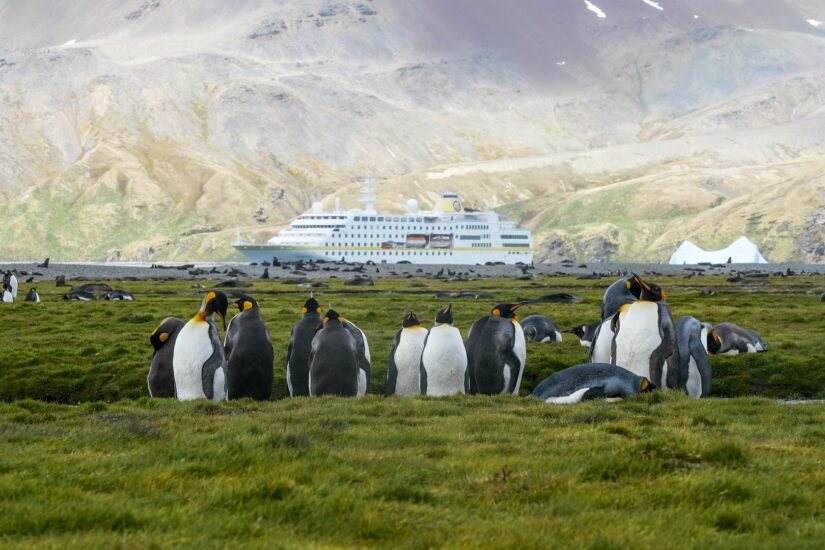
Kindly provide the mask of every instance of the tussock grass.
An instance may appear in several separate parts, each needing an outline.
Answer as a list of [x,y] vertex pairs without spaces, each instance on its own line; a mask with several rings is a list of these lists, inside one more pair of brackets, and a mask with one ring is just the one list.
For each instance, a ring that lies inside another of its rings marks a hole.
[[[203,289],[192,289],[190,281],[120,283],[138,296],[134,303],[67,303],[57,300],[61,289],[39,288],[45,303],[1,306],[0,396],[0,547],[154,547],[177,546],[319,547],[368,546],[400,548],[449,547],[817,547],[825,534],[822,498],[825,406],[789,406],[756,396],[822,397],[825,379],[820,341],[825,328],[818,296],[824,281],[812,278],[771,279],[752,286],[734,286],[717,279],[656,279],[667,289],[675,315],[689,314],[714,322],[733,321],[758,331],[771,348],[766,354],[714,359],[716,395],[742,397],[696,401],[674,393],[654,393],[618,403],[589,402],[573,406],[553,406],[521,397],[385,398],[374,394],[361,399],[287,399],[273,402],[185,403],[149,398],[144,384],[151,356],[148,334],[164,316],[189,317],[197,309]],[[523,314],[544,313],[566,326],[595,319],[605,282],[547,278],[537,281],[488,280],[466,283],[423,281],[429,288],[410,287],[410,281],[378,281],[375,287],[354,290],[336,281],[315,294],[365,329],[374,355],[371,393],[383,387],[386,354],[404,311],[411,308],[428,321],[443,302],[432,297],[437,290],[471,290],[494,293],[500,302],[564,291],[585,297],[584,305],[531,305]],[[256,282],[250,292],[259,299],[276,348],[275,398],[285,394],[284,365],[287,337],[307,293],[274,281]],[[584,360],[586,350],[571,337],[559,345],[530,345],[523,393],[554,371]],[[454,315],[463,333],[493,302],[454,300]],[[699,291],[709,285],[718,295],[704,298]]]

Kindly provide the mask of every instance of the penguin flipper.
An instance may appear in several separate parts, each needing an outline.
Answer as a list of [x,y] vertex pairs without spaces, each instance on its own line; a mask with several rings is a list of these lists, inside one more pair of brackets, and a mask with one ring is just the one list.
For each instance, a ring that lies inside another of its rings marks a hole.
[[592,386],[581,396],[581,401],[608,397],[605,391],[605,386]]
[[214,384],[216,373],[219,369],[224,369],[225,358],[222,352],[223,348],[218,348],[213,351],[213,353],[207,361],[202,365],[202,388],[206,398],[212,400],[214,397]]
[[[712,371],[709,357],[700,339],[692,339],[690,343],[690,355],[687,360],[680,358],[680,363],[689,363],[689,357],[693,356],[700,377],[701,385],[701,395],[698,397],[705,397],[709,396],[711,389]],[[687,377],[684,379],[684,385],[686,390]]]
[[593,338],[590,346],[588,349],[588,354],[587,361],[592,364],[594,357],[594,351],[596,348],[596,344],[598,340],[601,330],[603,323],[599,323],[594,332]]
[[399,329],[394,337],[388,359],[387,381],[384,390],[384,395],[388,396],[395,394],[397,381],[398,371],[394,358],[395,353],[400,342],[400,337],[403,329]]
[[[427,395],[427,374],[426,369],[423,362],[424,355],[423,351],[422,352],[420,362],[420,378],[419,382],[421,395]],[[425,337],[422,350],[424,350],[426,350],[428,339],[430,334],[428,333]]]
[[511,322],[510,324],[512,331],[509,335],[509,341],[505,343],[501,356],[504,361],[505,365],[509,365],[512,369],[506,393],[511,394],[515,392],[519,379],[519,374],[524,365],[521,364],[521,359],[514,353],[515,339],[515,325]]

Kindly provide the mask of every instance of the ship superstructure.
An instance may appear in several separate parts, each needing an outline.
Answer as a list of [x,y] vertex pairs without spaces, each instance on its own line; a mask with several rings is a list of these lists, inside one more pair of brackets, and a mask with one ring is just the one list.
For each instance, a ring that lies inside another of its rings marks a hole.
[[310,211],[301,215],[274,237],[264,244],[237,241],[233,245],[251,262],[270,262],[275,256],[281,261],[313,260],[386,263],[406,262],[420,264],[483,264],[489,262],[502,262],[507,264],[532,263],[532,240],[530,231],[518,228],[514,222],[499,217],[495,211],[466,211],[457,193],[444,192],[432,211],[419,211],[415,200],[408,201],[406,214],[380,214],[374,210],[374,191],[370,182],[363,184],[361,194],[364,209],[343,211],[336,207],[333,212],[325,212],[317,202]]

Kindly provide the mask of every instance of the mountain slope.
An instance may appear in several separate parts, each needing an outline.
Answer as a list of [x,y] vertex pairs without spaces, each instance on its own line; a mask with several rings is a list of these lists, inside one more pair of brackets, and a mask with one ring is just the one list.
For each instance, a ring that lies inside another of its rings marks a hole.
[[[661,260],[685,237],[709,248],[747,231],[771,259],[820,260],[815,243],[822,236],[825,105],[825,27],[808,23],[825,19],[816,1],[659,1],[660,10],[643,1],[590,2],[606,15],[602,18],[584,2],[523,0],[516,9],[491,0],[355,1],[103,0],[23,3],[1,0],[0,11],[0,200],[6,213],[0,232],[0,257],[86,259],[197,259],[233,257],[229,243],[236,229],[261,239],[317,200],[354,205],[358,176],[376,175],[383,206],[399,208],[410,193],[426,205],[440,190],[457,189],[479,207],[499,207],[535,230],[540,259],[566,256]],[[798,192],[805,197],[792,208],[779,199]]]

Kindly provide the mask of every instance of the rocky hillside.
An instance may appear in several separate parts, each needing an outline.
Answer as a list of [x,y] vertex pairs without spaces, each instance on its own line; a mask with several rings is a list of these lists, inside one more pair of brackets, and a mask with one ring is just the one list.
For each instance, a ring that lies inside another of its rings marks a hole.
[[36,258],[142,260],[232,258],[230,243],[237,228],[249,237],[264,238],[316,200],[355,206],[357,177],[372,174],[379,182],[380,205],[399,209],[410,194],[426,205],[443,189],[457,190],[478,207],[497,207],[534,230],[540,258],[664,260],[685,237],[708,249],[746,233],[770,260],[822,261],[825,257],[825,26],[825,9],[815,0],[521,0],[514,4],[485,0],[336,0],[81,0],[54,2],[0,0],[0,201],[5,214],[0,231],[0,259]]

